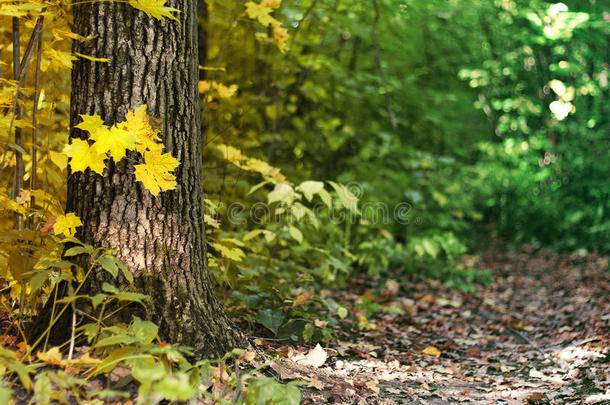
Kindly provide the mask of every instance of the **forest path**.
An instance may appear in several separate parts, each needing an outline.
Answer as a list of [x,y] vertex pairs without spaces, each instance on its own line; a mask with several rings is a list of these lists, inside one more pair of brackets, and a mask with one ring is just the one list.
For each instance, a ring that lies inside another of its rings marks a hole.
[[300,378],[309,381],[309,386],[303,390],[303,403],[388,404],[440,404],[463,403],[486,404],[551,404],[610,403],[610,276],[607,257],[566,255],[539,252],[535,254],[517,253],[503,255],[487,254],[473,266],[492,269],[494,283],[469,295],[445,288],[438,282],[406,283],[387,282],[385,288],[372,289],[353,287],[359,294],[344,292],[331,293],[334,299],[354,310],[371,308],[378,310],[368,318],[360,317],[362,326],[370,322],[373,329],[341,330],[338,343],[327,348],[329,358],[315,373],[287,368],[280,370],[286,379]]

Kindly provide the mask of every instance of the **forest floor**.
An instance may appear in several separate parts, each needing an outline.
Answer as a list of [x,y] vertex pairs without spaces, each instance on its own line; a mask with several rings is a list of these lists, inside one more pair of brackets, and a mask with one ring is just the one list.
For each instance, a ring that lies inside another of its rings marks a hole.
[[305,380],[309,384],[302,389],[303,403],[384,404],[442,404],[463,403],[488,404],[610,404],[610,276],[607,257],[551,254],[543,251],[535,253],[523,251],[509,254],[485,254],[468,264],[493,271],[494,282],[486,287],[479,287],[475,293],[463,294],[433,281],[415,283],[390,280],[378,288],[369,280],[354,281],[348,289],[327,293],[344,306],[353,309],[364,300],[376,303],[377,312],[362,320],[364,328],[340,328],[338,342],[325,348],[326,355],[310,351],[310,359],[316,357],[324,363],[316,368],[299,365],[299,358],[308,352],[305,348],[279,347],[291,359],[274,368],[283,380]]
[[[255,343],[263,346],[268,354],[281,360],[271,363],[265,374],[273,373],[284,382],[301,380],[302,404],[461,404],[610,404],[610,275],[607,257],[592,255],[559,255],[543,251],[533,252],[526,250],[504,254],[486,253],[477,258],[465,258],[465,266],[491,270],[494,281],[488,287],[478,286],[475,292],[466,294],[447,288],[437,281],[425,280],[418,282],[403,279],[399,270],[388,280],[365,278],[354,280],[344,289],[318,293],[339,302],[350,313],[335,330],[338,339],[324,348],[282,345],[271,339],[258,339]],[[131,382],[126,387],[128,399],[113,404],[134,404],[138,386]],[[15,403],[28,403],[32,395],[16,385]],[[212,402],[201,398],[190,400],[190,404],[208,404]],[[88,389],[101,389],[102,382],[97,383]],[[218,389],[224,392],[223,384],[214,384]],[[69,403],[79,403],[70,397]],[[318,327],[325,322],[316,320]]]

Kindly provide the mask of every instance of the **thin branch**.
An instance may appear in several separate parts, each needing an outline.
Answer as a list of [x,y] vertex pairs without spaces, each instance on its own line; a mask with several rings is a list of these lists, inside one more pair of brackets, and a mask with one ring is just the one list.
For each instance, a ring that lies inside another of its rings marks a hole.
[[[37,116],[38,104],[40,93],[40,72],[42,45],[42,29],[38,33],[37,51],[36,60],[35,83],[35,91],[32,114],[32,126],[33,126],[31,139],[32,147],[32,169],[30,186],[31,190],[35,190],[37,186]],[[35,203],[35,197],[32,195],[30,206],[33,210]],[[39,24],[42,25],[42,19]]]
[[375,12],[375,16],[372,28],[372,38],[375,49],[377,65],[379,70],[380,75],[385,94],[386,103],[391,122],[393,129],[397,129],[397,125],[394,111],[392,107],[391,96],[388,88],[386,76],[382,64],[381,53],[377,37],[377,26],[380,16],[380,12],[378,4],[376,0],[372,0],[373,5]]
[[[15,81],[20,82],[21,76],[20,51],[20,22],[18,17],[12,17],[13,39],[13,76]],[[11,196],[12,199],[16,198],[21,189],[23,176],[23,159],[21,151],[16,148],[15,153],[16,162],[15,165],[13,186]],[[22,114],[22,110],[18,103],[20,96],[20,91],[18,86],[14,107],[16,111],[16,118],[20,119]],[[21,128],[17,127],[15,130],[15,144],[20,147],[22,146],[23,142],[21,134]],[[18,225],[18,229],[21,230],[23,225],[23,220],[20,214],[17,218]],[[10,129],[8,135],[10,140]]]

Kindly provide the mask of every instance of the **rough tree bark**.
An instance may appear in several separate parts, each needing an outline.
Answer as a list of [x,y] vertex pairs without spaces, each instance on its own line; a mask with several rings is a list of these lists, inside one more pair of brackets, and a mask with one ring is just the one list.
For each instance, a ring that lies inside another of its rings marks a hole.
[[[70,136],[84,138],[86,133],[73,127],[80,122],[79,114],[99,114],[107,125],[122,121],[127,111],[147,103],[149,115],[163,119],[163,129],[161,135],[167,150],[182,163],[175,172],[178,185],[176,190],[161,193],[156,199],[135,180],[132,164],[122,162],[108,167],[102,176],[90,172],[73,174],[69,176],[67,212],[76,212],[84,224],[77,236],[82,242],[114,249],[133,274],[138,290],[151,296],[153,300],[149,317],[158,324],[162,339],[191,346],[199,356],[221,355],[231,348],[243,345],[245,339],[224,313],[213,292],[207,268],[204,227],[202,161],[202,139],[200,131],[200,101],[197,88],[198,76],[198,41],[195,0],[172,0],[166,5],[181,10],[175,15],[180,21],[152,19],[125,3],[109,2],[82,3],[74,6],[74,31],[83,36],[94,36],[88,41],[74,43],[74,51],[87,55],[111,58],[109,63],[101,63],[80,59],[73,63]],[[90,288],[98,288],[107,276],[99,270],[94,276]]]

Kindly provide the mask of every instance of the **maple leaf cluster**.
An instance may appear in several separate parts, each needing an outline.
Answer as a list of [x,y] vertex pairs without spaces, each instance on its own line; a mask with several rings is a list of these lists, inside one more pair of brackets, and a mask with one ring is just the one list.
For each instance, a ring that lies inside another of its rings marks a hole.
[[246,3],[246,13],[250,19],[256,20],[264,26],[267,27],[271,25],[273,29],[273,36],[278,48],[282,51],[287,51],[287,46],[286,42],[289,36],[286,29],[282,27],[280,22],[269,14],[281,6],[281,0],[262,0],[260,4],[251,1]]
[[153,17],[161,21],[164,17],[178,21],[179,21],[171,12],[179,12],[181,11],[174,8],[164,6],[167,2],[164,0],[129,0],[129,4],[133,7],[142,11],[147,14],[148,17]]
[[129,150],[139,152],[144,157],[144,163],[134,165],[136,179],[142,182],[145,188],[155,196],[161,191],[176,189],[176,178],[171,172],[181,164],[169,153],[163,153],[163,147],[158,136],[158,131],[152,128],[146,111],[147,105],[143,105],[127,113],[124,121],[111,126],[104,125],[103,121],[99,115],[80,115],[83,121],[74,127],[89,132],[89,140],[75,139],[62,150],[70,159],[70,165],[73,172],[84,171],[88,168],[101,175],[106,166],[105,159],[112,159],[117,162],[124,158]]

